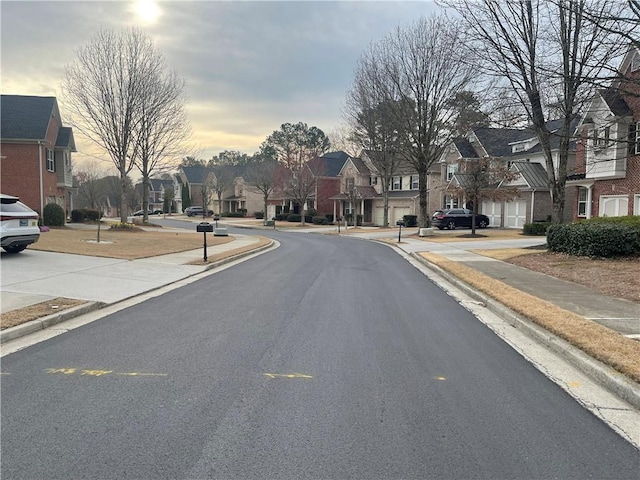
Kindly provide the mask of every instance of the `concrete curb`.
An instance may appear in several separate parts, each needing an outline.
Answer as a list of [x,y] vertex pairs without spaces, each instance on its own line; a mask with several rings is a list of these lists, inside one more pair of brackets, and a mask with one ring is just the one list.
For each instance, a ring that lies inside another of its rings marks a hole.
[[[162,285],[112,303],[96,302],[90,302],[56,313],[24,323],[4,330],[0,332],[0,344],[2,344],[47,328],[87,313],[107,307],[129,299],[139,295],[143,295],[152,291],[165,287],[167,285]],[[239,253],[212,263],[206,266],[203,272],[195,273],[183,278],[188,278],[254,254],[264,251],[272,247],[276,243],[272,240],[268,244],[245,252]]]
[[73,318],[105,307],[107,304],[100,302],[87,302],[87,303],[73,307],[58,313],[54,313],[44,317],[36,319],[14,327],[9,328],[0,332],[0,345],[7,342],[47,328]]
[[640,410],[640,386],[632,380],[617,372],[611,367],[595,359],[578,348],[515,312],[506,306],[485,294],[479,292],[460,279],[431,263],[415,252],[409,255],[463,291],[469,296],[482,303],[492,312],[504,319],[511,325],[566,359],[572,364],[595,381]]

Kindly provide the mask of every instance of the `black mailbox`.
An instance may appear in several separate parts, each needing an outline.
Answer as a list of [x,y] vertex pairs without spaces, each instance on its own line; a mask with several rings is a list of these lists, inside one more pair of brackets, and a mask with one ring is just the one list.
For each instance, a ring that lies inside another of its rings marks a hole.
[[217,222],[218,221],[220,220],[220,216],[216,214],[215,216],[214,214],[213,220]]
[[214,228],[213,225],[208,222],[202,222],[197,225],[197,232],[213,232]]
[[396,223],[396,225],[400,226],[404,226],[405,224],[403,220],[398,220]]

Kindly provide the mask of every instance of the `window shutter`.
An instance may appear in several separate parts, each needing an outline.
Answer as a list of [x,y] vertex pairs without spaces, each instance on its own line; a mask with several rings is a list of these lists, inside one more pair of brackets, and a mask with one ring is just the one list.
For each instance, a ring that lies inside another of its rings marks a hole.
[[636,133],[637,127],[637,123],[632,123],[629,125],[628,146],[628,151],[631,155],[635,154],[636,149],[637,137]]

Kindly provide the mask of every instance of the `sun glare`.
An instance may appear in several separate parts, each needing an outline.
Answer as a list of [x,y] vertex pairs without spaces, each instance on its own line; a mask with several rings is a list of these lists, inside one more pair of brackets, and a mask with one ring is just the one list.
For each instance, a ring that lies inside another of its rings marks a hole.
[[146,24],[151,24],[155,22],[160,14],[160,10],[155,0],[136,0],[136,11],[138,16],[140,20]]

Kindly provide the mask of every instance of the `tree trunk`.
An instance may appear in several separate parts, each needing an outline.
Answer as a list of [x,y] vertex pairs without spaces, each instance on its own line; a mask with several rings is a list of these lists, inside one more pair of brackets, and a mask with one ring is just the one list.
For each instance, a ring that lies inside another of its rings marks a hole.
[[425,167],[418,170],[419,184],[419,217],[418,215],[419,228],[427,228],[429,225],[429,217],[427,195],[427,191],[428,171]]
[[126,189],[127,185],[126,178],[127,180],[126,166],[123,161],[120,170],[120,206],[121,204],[120,213],[120,220],[122,224],[127,223],[127,213],[126,208],[127,202],[126,193],[127,195]]

